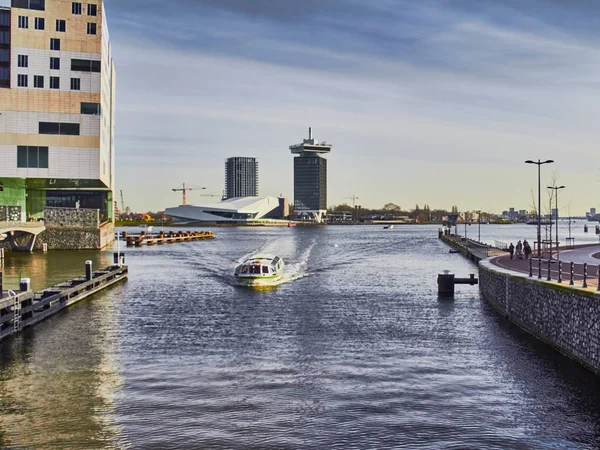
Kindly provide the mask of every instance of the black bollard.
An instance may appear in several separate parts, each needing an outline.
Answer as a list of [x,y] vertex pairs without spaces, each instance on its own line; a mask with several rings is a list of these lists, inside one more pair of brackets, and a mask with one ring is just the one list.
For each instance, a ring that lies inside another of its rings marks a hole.
[[2,297],[3,291],[3,274],[4,273],[0,272],[0,298]]
[[542,277],[542,268],[541,257],[539,257],[538,260],[538,279],[541,279]]
[[28,278],[22,278],[20,281],[20,291],[25,292],[29,291],[30,289],[30,279]]
[[570,265],[570,281],[569,285],[573,286],[574,284],[574,262],[571,262]]
[[547,273],[547,281],[551,281],[551,261],[549,258],[548,261],[547,266],[548,264]]
[[446,269],[443,274],[438,274],[438,280],[437,278],[438,286],[438,294],[441,296],[454,296],[454,285],[455,287],[454,281],[455,275],[450,273]]
[[532,264],[532,260],[530,257],[529,262],[529,277],[533,277],[533,269]]
[[587,282],[587,263],[584,263],[583,266],[583,288],[587,288],[588,287]]
[[562,282],[562,261],[559,261],[558,266],[558,277],[557,282],[560,283]]
[[92,261],[89,260],[85,262],[86,270],[86,279],[87,281],[91,281],[93,277],[92,274]]

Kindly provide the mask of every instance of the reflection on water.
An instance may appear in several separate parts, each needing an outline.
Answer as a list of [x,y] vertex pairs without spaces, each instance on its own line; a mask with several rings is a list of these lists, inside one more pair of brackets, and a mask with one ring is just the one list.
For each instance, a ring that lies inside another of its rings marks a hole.
[[[36,448],[101,448],[105,443],[118,442],[118,426],[109,418],[114,405],[114,395],[122,382],[114,360],[117,344],[115,337],[115,322],[120,309],[114,298],[122,289],[117,287],[105,298],[98,296],[91,302],[83,302],[56,316],[0,344],[0,393],[2,399],[0,409],[0,446],[21,445]],[[36,260],[35,271],[40,270]]]
[[[437,238],[437,227],[400,226],[395,229],[351,227],[218,229],[216,240],[126,250],[130,281],[83,302],[0,345],[0,446],[27,446],[43,448],[348,448],[597,448],[600,444],[600,396],[598,378],[536,341],[503,319],[482,302],[476,287],[458,286],[454,301],[437,299],[436,274],[447,268],[464,277],[477,269],[469,262],[451,253]],[[77,253],[11,256],[6,270],[15,282],[27,273],[39,287],[83,274],[83,261],[91,258],[97,268],[112,261],[112,253]],[[231,270],[244,256],[260,251],[281,255],[291,273],[303,276],[266,292],[238,288],[232,282]]]

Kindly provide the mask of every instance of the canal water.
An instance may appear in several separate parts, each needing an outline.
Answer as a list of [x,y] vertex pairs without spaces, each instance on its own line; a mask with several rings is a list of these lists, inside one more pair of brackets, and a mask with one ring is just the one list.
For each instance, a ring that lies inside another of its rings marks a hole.
[[[600,448],[600,379],[518,330],[483,302],[476,286],[458,286],[454,301],[437,299],[436,275],[446,268],[464,277],[477,268],[437,240],[437,226],[402,226],[389,231],[379,227],[335,226],[283,228],[218,228],[216,240],[126,250],[130,281],[93,297],[0,344],[0,448],[271,449],[349,449],[484,448],[495,449]],[[93,260],[96,267],[112,261],[112,252],[96,253],[74,252],[8,256],[4,278],[15,285],[22,276],[31,276],[35,288],[83,273],[85,259]],[[237,287],[230,274],[237,260],[253,252],[277,253],[286,261],[287,281],[273,290],[255,291]],[[496,235],[531,239],[536,227],[503,228]],[[482,228],[489,239],[494,227]]]

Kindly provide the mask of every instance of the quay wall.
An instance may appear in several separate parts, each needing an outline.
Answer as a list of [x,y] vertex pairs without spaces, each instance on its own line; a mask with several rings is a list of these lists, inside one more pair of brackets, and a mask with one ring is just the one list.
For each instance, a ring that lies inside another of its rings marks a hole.
[[523,329],[594,372],[600,376],[600,295],[596,290],[573,287],[555,282],[540,280],[497,267],[487,259],[479,262],[479,286],[484,299],[503,315]]
[[44,222],[46,226],[74,227],[77,228],[97,228],[100,222],[99,217],[99,209],[69,208],[45,207],[44,212]]
[[41,250],[44,243],[46,243],[49,250],[101,250],[113,244],[114,240],[114,223],[107,222],[98,227],[67,227],[48,225],[45,231],[39,235],[35,245],[35,250]]

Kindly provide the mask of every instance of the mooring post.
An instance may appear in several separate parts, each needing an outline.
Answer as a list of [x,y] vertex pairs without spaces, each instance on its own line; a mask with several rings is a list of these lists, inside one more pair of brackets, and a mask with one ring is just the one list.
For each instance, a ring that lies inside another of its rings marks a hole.
[[547,281],[551,281],[551,259],[548,259],[547,266],[548,264],[547,271]]
[[21,278],[20,281],[20,291],[25,292],[29,291],[30,289],[31,280],[28,278]]
[[437,278],[438,286],[438,295],[443,296],[454,296],[454,281],[455,275],[450,273],[448,270],[444,270],[444,274],[438,274],[438,280]]
[[43,243],[42,245],[42,249],[43,253],[47,253],[48,249],[48,245],[47,243]]
[[583,266],[583,288],[587,288],[588,287],[587,282],[587,263],[584,263]]
[[562,282],[562,261],[559,261],[558,266],[558,277],[557,282],[560,283]]
[[569,285],[574,285],[574,262],[571,262],[570,265],[570,281]]
[[538,260],[538,279],[541,279],[542,277],[542,268],[541,257],[539,257]]
[[86,279],[87,281],[91,281],[92,279],[92,261],[88,260],[85,262],[86,272]]

